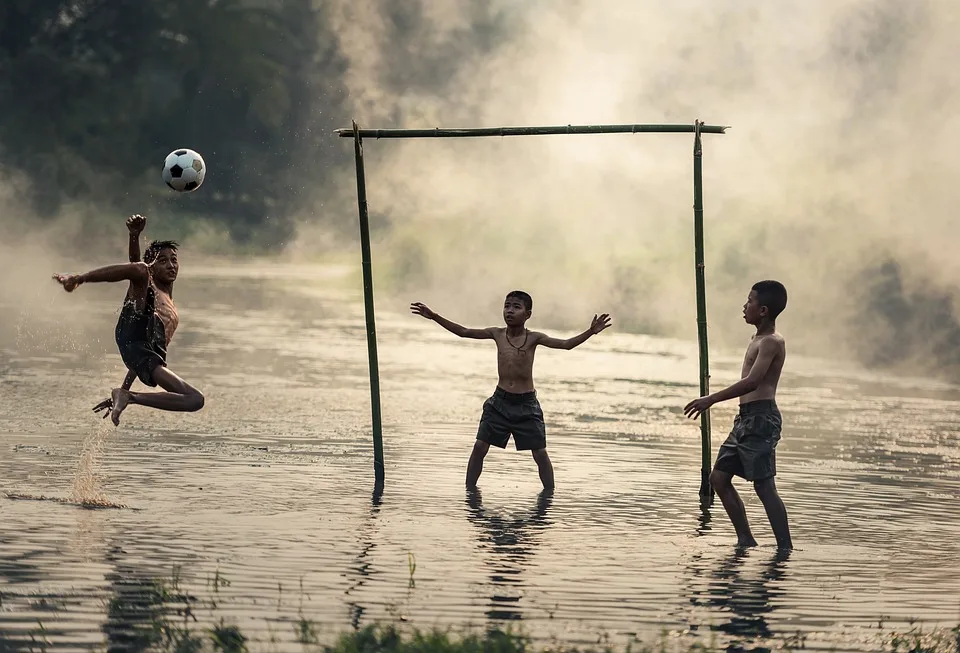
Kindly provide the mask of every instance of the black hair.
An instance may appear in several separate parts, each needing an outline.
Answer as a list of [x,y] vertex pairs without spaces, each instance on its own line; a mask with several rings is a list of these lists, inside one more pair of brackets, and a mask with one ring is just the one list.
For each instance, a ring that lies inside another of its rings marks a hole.
[[152,263],[158,256],[161,251],[165,249],[172,249],[175,253],[178,249],[178,243],[171,240],[160,241],[154,240],[149,244],[144,253],[143,258],[143,262],[148,263]]
[[523,291],[519,290],[514,290],[509,292],[506,296],[506,298],[516,298],[521,300],[527,311],[532,311],[533,301],[531,296],[527,293]]
[[768,307],[768,315],[771,320],[775,320],[780,315],[787,305],[787,292],[783,284],[774,280],[765,280],[757,282],[753,285],[752,290],[756,292],[758,304]]

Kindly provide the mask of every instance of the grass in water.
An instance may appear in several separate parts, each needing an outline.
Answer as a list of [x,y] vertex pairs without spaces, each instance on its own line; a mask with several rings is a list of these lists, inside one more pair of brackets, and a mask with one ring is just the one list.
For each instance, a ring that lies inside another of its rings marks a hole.
[[[652,645],[638,642],[625,646],[578,647],[560,644],[534,644],[525,635],[497,630],[475,633],[459,634],[444,630],[403,630],[392,625],[372,625],[341,635],[331,644],[320,645],[315,623],[302,618],[294,626],[295,641],[302,645],[305,652],[324,653],[666,653],[719,652],[727,649],[713,645],[676,641],[665,635]],[[250,648],[251,643],[238,627],[222,620],[211,629],[199,632],[191,632],[176,626],[161,628],[163,635],[147,647],[135,649],[176,653],[244,653],[270,649]],[[935,629],[927,631],[914,627],[903,633],[889,633],[881,650],[893,653],[960,653],[960,626],[952,629]],[[793,651],[805,648],[802,643],[784,642],[778,650]]]
[[892,653],[960,653],[960,625],[952,629],[940,628],[925,631],[920,624],[912,623],[910,629],[904,633],[895,632],[888,635],[885,642],[888,651]]
[[[251,635],[222,615],[222,589],[231,585],[219,570],[205,583],[214,596],[203,598],[193,595],[183,585],[182,568],[175,566],[169,578],[113,578],[114,597],[108,602],[108,622],[102,626],[109,642],[107,650],[153,651],[171,653],[246,653],[275,651],[279,645],[297,642],[305,653],[682,653],[729,650],[712,639],[708,642],[696,641],[664,631],[655,642],[635,640],[624,646],[609,645],[606,637],[600,637],[594,645],[576,646],[550,641],[535,641],[523,633],[493,628],[486,630],[437,629],[421,630],[403,622],[377,623],[336,635],[304,615],[303,599],[307,594],[300,580],[300,604],[295,621],[278,614],[275,618],[265,617],[270,635],[268,642],[257,641],[258,632]],[[907,631],[885,628],[881,618],[878,634],[868,648],[893,653],[960,653],[960,625],[953,628],[924,628],[918,621],[909,622]],[[29,641],[21,642],[27,651],[57,650],[42,622],[39,627],[28,634]],[[782,651],[805,650],[806,636],[797,632],[796,636],[763,644]],[[412,583],[416,563],[411,555],[408,559],[408,572]],[[272,624],[282,624],[288,636],[279,638]],[[277,609],[282,605],[282,587],[278,584]]]

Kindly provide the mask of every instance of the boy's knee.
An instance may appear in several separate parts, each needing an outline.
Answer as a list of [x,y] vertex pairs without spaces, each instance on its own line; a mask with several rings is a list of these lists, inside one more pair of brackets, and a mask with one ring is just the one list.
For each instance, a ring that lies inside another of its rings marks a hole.
[[772,477],[767,479],[759,480],[754,482],[755,491],[759,498],[763,501],[767,499],[777,497],[776,485]]
[[723,490],[732,486],[731,480],[732,478],[730,474],[715,469],[710,473],[709,482],[713,488],[719,490]]
[[205,404],[205,397],[198,391],[194,390],[188,394],[190,412],[195,412],[201,410]]
[[473,455],[481,457],[485,456],[489,449],[490,444],[481,440],[476,440],[474,446],[473,451]]
[[534,459],[538,462],[545,461],[549,460],[549,457],[545,448],[541,448],[543,449],[538,449],[532,450],[532,455]]

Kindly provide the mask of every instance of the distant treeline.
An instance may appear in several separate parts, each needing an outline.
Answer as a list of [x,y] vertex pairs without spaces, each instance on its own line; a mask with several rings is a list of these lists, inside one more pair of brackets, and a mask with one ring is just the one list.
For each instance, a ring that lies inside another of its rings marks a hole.
[[[166,211],[186,211],[223,224],[238,243],[255,237],[267,246],[281,242],[293,232],[292,217],[336,166],[343,164],[346,151],[330,131],[349,122],[342,82],[344,63],[321,10],[308,0],[2,0],[0,12],[0,176],[28,179],[29,197],[25,197],[38,219],[57,215],[64,203],[89,201],[106,206],[135,206],[144,212],[163,201]],[[205,187],[186,201],[173,201],[159,178],[163,158],[172,148],[190,147],[202,153],[209,169]]]

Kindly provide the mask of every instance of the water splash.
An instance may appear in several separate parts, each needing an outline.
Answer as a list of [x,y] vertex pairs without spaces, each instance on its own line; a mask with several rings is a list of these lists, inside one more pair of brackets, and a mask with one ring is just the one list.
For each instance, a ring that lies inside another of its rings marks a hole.
[[121,503],[113,502],[108,499],[104,498],[84,499],[80,500],[69,497],[63,497],[17,493],[7,493],[6,498],[13,500],[21,500],[46,501],[68,505],[72,505],[89,509],[127,509],[130,507]]
[[81,445],[81,451],[74,474],[72,490],[69,501],[81,504],[95,503],[93,504],[110,503],[103,492],[101,484],[101,468],[105,441],[112,425],[102,421],[91,433],[85,437]]
[[91,509],[123,509],[129,507],[107,497],[102,488],[101,468],[105,441],[112,428],[110,423],[104,421],[96,426],[82,441],[80,454],[74,473],[71,494],[67,497],[51,496],[12,492],[6,494],[7,498],[13,500],[24,500],[47,501]]

